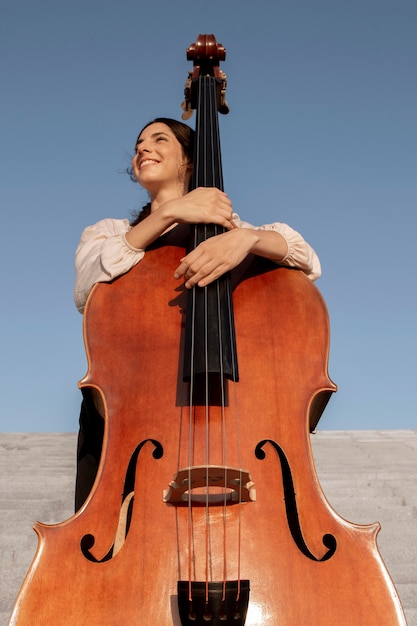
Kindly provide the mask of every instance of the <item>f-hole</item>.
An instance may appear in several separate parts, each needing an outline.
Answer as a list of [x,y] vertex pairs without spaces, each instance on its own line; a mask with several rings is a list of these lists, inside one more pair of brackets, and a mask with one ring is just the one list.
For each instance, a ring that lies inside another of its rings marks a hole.
[[136,448],[132,455],[128,465],[125,477],[124,486],[119,514],[119,520],[118,525],[114,534],[114,540],[112,545],[106,554],[101,558],[95,557],[91,550],[95,544],[95,536],[89,533],[83,536],[80,541],[80,549],[85,558],[92,562],[99,563],[105,562],[113,558],[123,546],[129,532],[134,502],[135,484],[136,468],[139,455],[145,444],[149,442],[153,444],[154,448],[152,453],[153,459],[160,459],[163,455],[163,447],[157,440],[151,439],[145,439]]

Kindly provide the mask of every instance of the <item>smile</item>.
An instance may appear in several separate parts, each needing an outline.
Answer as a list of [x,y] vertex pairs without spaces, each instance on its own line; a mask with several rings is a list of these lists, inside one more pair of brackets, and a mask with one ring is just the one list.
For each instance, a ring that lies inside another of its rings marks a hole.
[[146,159],[141,162],[139,167],[140,167],[141,170],[144,167],[154,164],[158,164],[159,162],[155,160],[150,159]]

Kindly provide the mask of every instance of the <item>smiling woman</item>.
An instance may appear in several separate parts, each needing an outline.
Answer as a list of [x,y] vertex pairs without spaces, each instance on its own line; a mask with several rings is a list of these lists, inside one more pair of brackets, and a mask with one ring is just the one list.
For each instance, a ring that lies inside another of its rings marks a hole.
[[[216,188],[198,188],[190,191],[193,149],[193,131],[188,125],[168,118],[158,118],[144,127],[137,138],[134,156],[132,160],[131,176],[149,193],[150,201],[133,221],[108,218],[86,228],[82,234],[76,253],[76,276],[74,297],[77,308],[82,313],[91,289],[97,282],[108,282],[128,271],[144,257],[147,248],[163,234],[181,224],[215,224],[223,228],[223,232],[204,241],[181,259],[177,267],[167,268],[178,280],[182,279],[187,289],[206,286],[237,266],[251,253],[284,265],[300,269],[312,280],[318,279],[321,272],[319,259],[311,247],[300,234],[287,225],[279,222],[256,227],[240,219],[226,193]],[[82,505],[91,490],[97,471],[101,453],[103,430],[102,416],[89,397],[85,394],[80,417],[76,494],[76,510]]]
[[[146,126],[139,135],[136,145],[135,156],[132,161],[132,170],[138,182],[149,191],[155,207],[158,201],[154,194],[158,194],[163,189],[161,184],[164,178],[170,185],[177,176],[177,195],[183,195],[188,191],[191,178],[193,141],[194,134],[191,128],[178,122],[172,124],[170,120],[165,119],[164,121],[156,121]],[[157,170],[151,166],[159,166]]]

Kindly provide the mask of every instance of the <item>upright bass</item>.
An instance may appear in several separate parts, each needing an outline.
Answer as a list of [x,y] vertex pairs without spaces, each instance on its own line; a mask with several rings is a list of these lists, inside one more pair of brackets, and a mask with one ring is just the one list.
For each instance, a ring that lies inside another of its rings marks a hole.
[[[35,524],[40,543],[19,595],[11,619],[11,626],[56,625],[85,626],[228,626],[390,626],[406,624],[400,602],[376,547],[377,523],[360,527],[337,516],[324,496],[315,471],[309,437],[336,386],[328,376],[329,324],[325,303],[316,287],[302,273],[251,256],[231,273],[205,288],[195,287],[187,294],[166,268],[175,268],[187,249],[218,232],[216,226],[198,225],[189,229],[180,225],[159,239],[133,269],[111,282],[95,285],[84,313],[84,334],[89,370],[79,385],[102,406],[105,423],[103,453],[96,482],[83,508],[69,520],[55,525]],[[212,35],[201,35],[186,53],[194,65],[186,84],[185,115],[197,109],[193,186],[223,186],[217,111],[226,112],[225,77],[219,66],[226,52]]]

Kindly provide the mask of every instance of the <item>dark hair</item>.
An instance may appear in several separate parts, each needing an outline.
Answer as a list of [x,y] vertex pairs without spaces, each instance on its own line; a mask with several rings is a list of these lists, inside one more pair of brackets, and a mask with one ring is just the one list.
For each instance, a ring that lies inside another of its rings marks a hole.
[[[183,154],[191,163],[193,159],[194,143],[194,138],[195,132],[190,126],[174,119],[162,117],[158,117],[146,124],[139,133],[135,145],[135,150],[140,136],[145,129],[151,125],[157,123],[161,123],[168,126],[182,147]],[[147,217],[150,213],[151,208],[151,204],[149,201],[138,213],[134,213],[132,217],[131,226],[134,226]],[[131,179],[135,182],[137,182],[133,172],[132,168],[128,168],[127,171]]]

